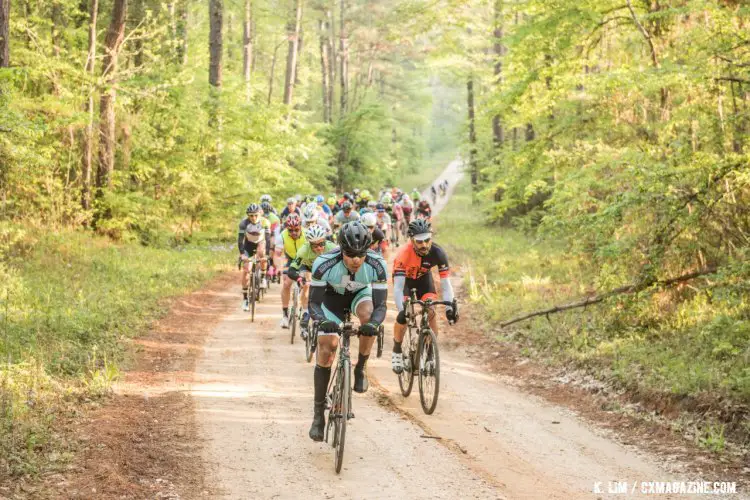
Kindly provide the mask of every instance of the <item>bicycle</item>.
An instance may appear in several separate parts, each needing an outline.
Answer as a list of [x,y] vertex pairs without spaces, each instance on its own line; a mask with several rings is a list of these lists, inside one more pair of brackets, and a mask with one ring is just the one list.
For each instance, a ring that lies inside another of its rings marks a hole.
[[351,375],[350,337],[357,334],[351,319],[350,311],[346,310],[344,322],[339,329],[340,342],[338,360],[335,372],[329,384],[326,400],[327,404],[328,414],[325,436],[326,443],[332,430],[333,432],[331,445],[334,449],[334,463],[336,474],[340,473],[343,461],[347,421],[354,417],[351,407],[352,392]]
[[248,298],[251,315],[251,322],[254,322],[256,303],[261,297],[260,280],[261,282],[259,260],[256,254],[244,262],[248,267],[249,278],[248,289]]
[[381,324],[378,329],[377,342],[377,352],[376,354],[377,358],[381,358],[382,356],[384,345],[384,326]]
[[[402,349],[404,360],[404,368],[398,375],[399,384],[403,396],[408,397],[412,390],[416,370],[419,380],[420,401],[423,411],[428,415],[433,413],[436,407],[439,393],[440,371],[440,361],[437,337],[429,325],[429,312],[435,305],[455,306],[453,302],[446,301],[418,300],[416,294],[416,289],[411,289],[411,297],[407,298],[404,305],[407,319],[407,328],[406,337],[402,343]],[[416,304],[422,306],[421,312],[417,314],[415,309]],[[416,322],[419,315],[419,323]]]
[[308,334],[305,338],[305,357],[307,362],[310,363],[317,347],[317,322],[312,322],[312,324],[308,331]]
[[301,320],[303,313],[300,303],[300,298],[301,290],[300,286],[297,282],[293,282],[292,297],[289,311],[289,315],[291,336],[290,343],[293,345],[296,333],[297,325]]
[[398,224],[400,224],[400,221],[396,221],[396,225],[391,225],[390,230],[390,241],[394,248],[398,247],[399,241],[399,232],[397,228]]

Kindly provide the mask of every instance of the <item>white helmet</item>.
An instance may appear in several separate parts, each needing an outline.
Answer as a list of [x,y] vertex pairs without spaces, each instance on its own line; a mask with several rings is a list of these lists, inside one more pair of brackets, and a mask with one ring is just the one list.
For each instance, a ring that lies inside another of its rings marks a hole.
[[323,240],[326,238],[326,230],[321,226],[317,224],[311,224],[305,231],[306,238],[308,242],[313,242]]
[[272,201],[272,196],[269,194],[265,194],[260,197],[260,203],[267,202],[271,203]]
[[370,228],[374,227],[377,223],[377,219],[375,214],[371,212],[370,212],[363,214],[361,218],[361,222],[366,226]]
[[304,210],[303,217],[306,221],[316,221],[319,217],[319,211],[317,205],[313,203],[306,205]]

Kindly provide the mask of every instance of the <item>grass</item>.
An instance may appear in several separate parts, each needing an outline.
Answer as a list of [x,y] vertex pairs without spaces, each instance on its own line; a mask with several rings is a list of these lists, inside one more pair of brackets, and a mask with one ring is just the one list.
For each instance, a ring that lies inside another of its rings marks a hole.
[[106,394],[117,377],[125,355],[124,340],[142,333],[149,323],[166,311],[164,299],[196,288],[218,272],[226,269],[231,259],[224,249],[207,247],[174,249],[145,247],[137,244],[115,245],[109,241],[77,230],[52,234],[26,235],[12,246],[5,246],[0,264],[0,408],[0,475],[12,476],[37,472],[60,461],[60,455],[65,453],[64,437],[60,434],[59,423],[78,411],[80,403]]
[[[697,292],[686,287],[678,290],[650,290],[634,296],[623,295],[599,305],[522,322],[499,333],[499,337],[518,343],[525,353],[559,365],[573,364],[621,386],[652,398],[669,397],[676,401],[706,402],[710,408],[740,408],[750,403],[750,324],[746,297],[732,290],[712,290],[710,294]],[[468,269],[465,278],[471,301],[483,306],[485,319],[491,325],[524,313],[572,301],[594,289],[595,271],[585,261],[554,242],[534,238],[515,230],[484,224],[481,207],[465,210],[472,204],[468,184],[463,182],[437,222],[438,240],[448,251],[450,256]],[[715,451],[723,448],[726,428],[710,425],[698,444]],[[745,439],[750,435],[750,426],[736,420],[726,425]]]

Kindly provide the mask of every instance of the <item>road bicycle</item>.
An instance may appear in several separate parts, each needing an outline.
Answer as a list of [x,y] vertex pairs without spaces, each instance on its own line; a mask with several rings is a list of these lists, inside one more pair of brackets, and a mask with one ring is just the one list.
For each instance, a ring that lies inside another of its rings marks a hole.
[[312,322],[312,324],[305,339],[305,358],[308,363],[311,362],[314,353],[317,347],[317,322]]
[[290,343],[293,344],[295,337],[298,323],[301,323],[301,318],[303,313],[300,301],[301,288],[297,282],[294,282],[292,286],[292,298],[289,310],[289,316],[291,336]]
[[347,423],[349,419],[354,418],[351,406],[352,398],[350,345],[350,338],[358,333],[351,320],[350,310],[346,310],[344,322],[339,328],[338,334],[340,339],[337,365],[334,374],[329,383],[326,400],[328,412],[328,416],[325,435],[325,439],[328,443],[331,436],[331,444],[334,450],[334,463],[336,474],[340,473],[343,462]]
[[[249,279],[248,288],[248,299],[251,316],[251,322],[254,322],[256,302],[260,301],[262,290],[260,286],[261,280],[260,259],[254,254],[252,257],[245,261],[245,266],[248,266]],[[241,257],[239,262],[242,262]]]
[[[437,305],[451,306],[455,307],[454,302],[446,301],[418,300],[416,295],[417,289],[411,289],[411,297],[406,299],[404,304],[407,323],[407,331],[402,344],[402,349],[404,361],[404,368],[398,375],[399,385],[403,396],[408,397],[412,391],[415,375],[419,380],[420,401],[423,411],[428,415],[433,413],[436,407],[438,399],[440,382],[440,361],[437,337],[429,325],[429,311]],[[421,306],[420,312],[416,313],[416,306]]]

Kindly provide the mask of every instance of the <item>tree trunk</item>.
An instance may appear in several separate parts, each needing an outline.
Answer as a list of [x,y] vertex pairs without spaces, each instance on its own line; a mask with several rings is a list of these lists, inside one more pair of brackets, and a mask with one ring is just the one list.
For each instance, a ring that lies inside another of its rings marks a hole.
[[222,59],[223,39],[222,35],[223,17],[223,0],[209,0],[210,29],[209,40],[210,61],[209,68],[209,82],[212,87],[216,89],[220,89],[222,82]]
[[[83,142],[82,168],[81,181],[81,204],[84,210],[88,210],[91,206],[90,201],[92,163],[93,155],[93,133],[94,111],[94,99],[93,95],[94,89],[93,85],[88,85],[88,94],[84,108],[88,116],[88,121],[84,131]],[[93,83],[95,65],[96,49],[96,34],[98,10],[98,0],[90,0],[89,15],[88,54],[85,69],[88,77]]]
[[9,33],[10,11],[10,0],[0,0],[0,68],[5,67],[9,67]]
[[289,40],[284,93],[283,101],[285,105],[290,106],[293,98],[293,91],[296,80],[296,76],[298,49],[302,11],[302,0],[295,0],[294,18],[290,19],[287,25],[287,35]]
[[210,100],[209,123],[209,127],[220,130],[219,104],[219,95],[222,84],[222,72],[223,38],[222,34],[223,22],[223,0],[209,0],[209,12],[210,22],[209,45],[210,58],[209,67]]
[[246,88],[246,98],[249,103],[251,99],[251,80],[253,56],[252,17],[252,0],[245,0],[245,9],[243,27],[243,75]]
[[[495,0],[494,7],[495,25],[493,35],[494,37],[493,50],[495,58],[494,73],[496,80],[495,84],[499,87],[502,83],[502,59],[503,53],[502,40],[503,36],[502,17],[502,0]],[[496,115],[492,118],[493,139],[495,148],[501,148],[504,141],[504,131],[500,116]]]
[[349,61],[348,46],[348,41],[346,32],[345,15],[346,10],[345,0],[340,0],[340,31],[339,35],[340,43],[340,57],[341,61],[340,80],[340,87],[341,91],[340,100],[340,116],[343,117],[346,113],[348,94],[349,90],[348,85],[348,65]]
[[323,115],[325,123],[331,123],[331,107],[329,87],[331,83],[329,79],[330,74],[329,61],[328,39],[327,35],[328,31],[328,27],[325,20],[320,20],[320,43],[321,65],[322,99],[323,99]]
[[180,38],[178,42],[177,51],[178,60],[181,61],[182,65],[186,65],[188,61],[187,49],[188,47],[188,14],[189,6],[187,0],[181,1],[180,19],[178,23],[178,34]]
[[474,190],[475,190],[478,183],[478,168],[476,156],[477,156],[475,121],[474,94],[474,82],[473,75],[470,75],[467,84],[467,102],[469,125],[469,142],[470,152],[469,150],[470,168],[471,184]]
[[270,105],[272,101],[273,90],[274,86],[274,80],[276,63],[278,58],[278,51],[281,46],[283,42],[275,46],[273,53],[271,66],[270,70],[269,81],[269,88],[268,92],[267,105],[271,106]]
[[227,51],[227,60],[231,62],[234,61],[234,53],[233,49],[234,45],[233,43],[234,37],[234,13],[230,10],[227,17],[227,28],[226,26],[227,41],[226,45]]
[[[135,52],[133,58],[133,63],[136,68],[139,68],[143,66],[144,46],[143,41],[143,37],[139,36],[134,41]],[[144,8],[144,0],[134,0],[132,6],[133,17],[133,22],[137,27],[143,20],[145,15]]]
[[105,52],[103,60],[102,79],[105,86],[100,96],[100,129],[99,162],[97,173],[97,193],[101,194],[103,188],[111,186],[112,174],[114,169],[115,147],[115,107],[116,91],[114,87],[116,76],[118,55],[123,41],[127,11],[127,0],[115,0],[112,13],[112,17],[105,41]]

